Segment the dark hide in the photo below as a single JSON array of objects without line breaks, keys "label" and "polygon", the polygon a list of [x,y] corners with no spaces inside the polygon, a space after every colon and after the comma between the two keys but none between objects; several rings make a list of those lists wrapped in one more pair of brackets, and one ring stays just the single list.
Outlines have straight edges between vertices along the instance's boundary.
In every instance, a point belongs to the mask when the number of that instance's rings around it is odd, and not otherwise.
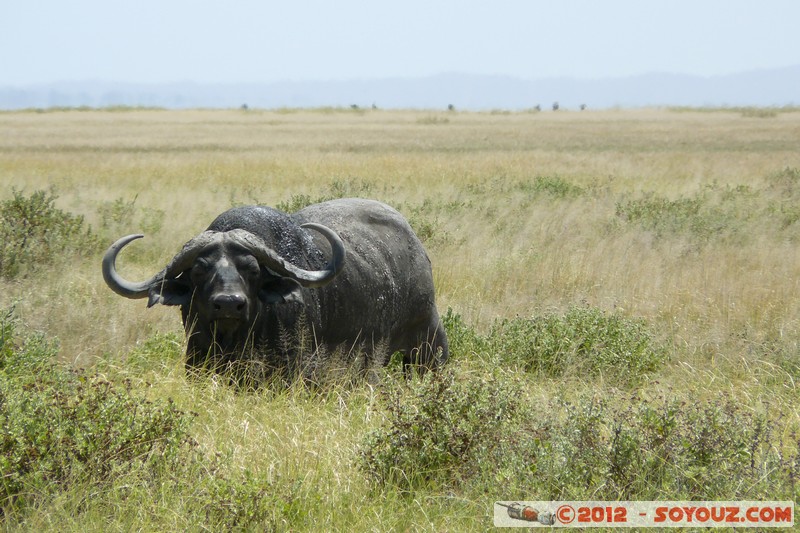
[{"label": "dark hide", "polygon": [[[430,261],[421,243],[404,217],[388,205],[373,201],[358,199],[340,199],[310,206],[290,216],[297,224],[315,222],[334,229],[347,247],[347,259],[342,273],[329,284],[316,290],[317,301],[313,306],[319,314],[320,336],[328,346],[363,347],[369,350],[383,342],[388,353],[403,352],[405,365],[419,365],[425,368],[436,368],[448,357],[448,344],[435,304],[435,294]],[[328,256],[328,245],[318,233],[311,236],[318,247],[327,251],[322,256]],[[316,266],[321,264],[322,258],[315,256]]]},{"label": "dark hide", "polygon": [[[257,361],[266,369],[291,373],[302,372],[301,352],[291,341],[304,333],[306,351],[330,354],[338,351],[352,357],[361,356],[385,361],[385,355],[401,351],[406,368],[434,369],[446,361],[449,349],[436,307],[430,260],[407,221],[395,209],[373,200],[341,199],[313,205],[291,215],[263,206],[237,207],[222,213],[213,221],[206,232],[191,261],[172,272],[172,264],[146,283],[150,304],[180,305],[187,334],[187,368],[226,369],[241,361]],[[333,279],[320,286],[297,281],[256,259],[234,230],[245,230],[258,238],[285,261],[310,272],[324,269],[332,256],[330,240],[316,230],[300,227],[308,222],[323,225],[339,235],[346,253],[343,265]],[[133,296],[113,286],[106,278],[113,290],[128,297],[143,297],[140,290]],[[142,284],[131,284],[135,292]]]}]

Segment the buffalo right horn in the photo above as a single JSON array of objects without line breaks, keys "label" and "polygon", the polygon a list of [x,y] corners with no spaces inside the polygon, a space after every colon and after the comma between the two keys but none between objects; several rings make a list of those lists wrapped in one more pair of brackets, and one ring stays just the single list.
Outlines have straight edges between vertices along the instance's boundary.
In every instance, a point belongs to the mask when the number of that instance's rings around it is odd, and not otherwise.
[{"label": "buffalo right horn", "polygon": [[146,281],[140,282],[131,282],[121,277],[117,272],[115,263],[117,256],[121,249],[132,241],[143,237],[143,234],[133,234],[121,238],[109,247],[104,255],[102,263],[102,269],[103,277],[107,285],[116,293],[124,297],[132,299],[137,299],[144,298],[148,296],[149,289],[163,277],[163,272],[156,275]]}]

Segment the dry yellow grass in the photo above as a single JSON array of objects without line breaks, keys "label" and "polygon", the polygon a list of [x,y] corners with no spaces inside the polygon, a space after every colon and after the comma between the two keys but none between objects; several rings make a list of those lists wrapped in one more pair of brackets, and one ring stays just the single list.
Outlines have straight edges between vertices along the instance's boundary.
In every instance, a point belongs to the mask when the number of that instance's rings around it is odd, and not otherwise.
[{"label": "dry yellow grass", "polygon": [[[738,112],[679,112],[660,110],[504,114],[414,111],[294,110],[260,111],[131,111],[0,113],[0,202],[10,197],[12,189],[31,191],[55,186],[60,208],[83,216],[108,244],[122,234],[145,231],[148,236],[125,251],[118,266],[129,278],[148,276],[163,266],[185,241],[202,231],[217,214],[234,204],[287,202],[304,194],[314,198],[342,193],[373,197],[397,206],[425,236],[434,271],[440,310],[451,307],[469,323],[485,329],[496,319],[590,305],[644,319],[671,349],[672,361],[655,382],[642,385],[647,395],[674,389],[685,398],[730,391],[753,407],[762,397],[774,401],[800,421],[792,368],[799,368],[800,316],[800,222],[791,218],[800,194],[799,182],[793,196],[774,184],[774,177],[785,169],[800,169],[800,113],[781,113],[768,118],[747,117]],[[437,495],[373,502],[365,481],[352,462],[355,446],[383,415],[375,409],[371,388],[358,389],[349,399],[335,391],[309,402],[303,390],[281,394],[237,395],[211,382],[187,385],[177,362],[147,394],[173,397],[179,405],[199,412],[194,435],[208,455],[220,454],[231,471],[251,471],[285,480],[302,480],[329,510],[315,526],[400,529],[455,530],[458,511],[470,527],[478,527],[489,500],[470,502]],[[62,358],[84,366],[104,356],[124,368],[130,349],[158,332],[181,332],[179,313],[171,308],[146,309],[143,301],[123,300],[107,289],[100,277],[100,250],[92,257],[59,263],[25,279],[0,280],[0,310],[14,303],[23,322],[60,339]],[[652,228],[618,214],[621,205],[644,197],[672,201],[705,199],[709,216],[668,228],[670,212],[650,219]],[[615,376],[602,376],[590,384],[570,375],[566,385],[530,383],[530,396],[545,400],[565,388],[603,391],[618,384]],[[133,213],[118,223],[107,219],[110,206],[135,199]],[[72,516],[56,504],[55,518],[42,517],[44,529],[59,529],[58,517]],[[129,526],[140,523],[147,509],[125,509]],[[93,521],[91,516],[75,519],[68,529],[80,530]],[[184,527],[176,510],[173,529]],[[775,354],[793,359],[786,368]],[[156,520],[154,529],[170,527]]]},{"label": "dry yellow grass", "polygon": [[[101,227],[100,209],[118,199],[135,200],[140,223],[146,209],[164,213],[163,227],[136,246],[138,255],[123,258],[126,273],[145,275],[161,267],[179,245],[203,229],[216,214],[235,203],[277,204],[299,194],[326,195],[335,183],[345,192],[376,197],[394,204],[411,217],[416,206],[439,236],[427,243],[435,268],[441,308],[451,306],[472,322],[485,326],[497,317],[532,314],[545,308],[562,308],[583,302],[655,320],[665,332],[677,335],[691,353],[729,342],[745,328],[755,334],[789,335],[798,328],[799,265],[794,231],[774,236],[772,227],[750,227],[746,244],[711,241],[701,247],[684,235],[661,238],[632,226],[616,229],[615,202],[647,192],[673,199],[696,195],[708,187],[762,187],[766,177],[784,168],[800,166],[800,113],[784,113],[772,118],[747,118],[738,113],[673,112],[665,110],[504,114],[407,111],[291,110],[238,111],[164,111],[0,113],[0,181],[5,199],[13,188],[29,191],[55,186],[61,208],[84,215],[95,228]],[[126,349],[147,331],[180,328],[175,313],[167,309],[145,311],[139,304],[118,300],[100,282],[98,262],[88,261],[38,281],[4,284],[0,305],[18,300],[35,324],[58,335],[73,359]],[[557,178],[592,192],[573,198],[539,197],[519,186],[541,176]],[[141,227],[113,227],[119,233],[143,231]]]}]

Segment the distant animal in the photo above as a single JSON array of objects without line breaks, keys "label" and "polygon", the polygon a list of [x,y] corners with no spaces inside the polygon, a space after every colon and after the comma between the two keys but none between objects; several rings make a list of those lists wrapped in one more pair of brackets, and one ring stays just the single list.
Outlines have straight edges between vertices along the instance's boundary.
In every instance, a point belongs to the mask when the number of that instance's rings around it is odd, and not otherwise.
[{"label": "distant animal", "polygon": [[363,354],[368,359],[401,351],[405,369],[433,370],[447,361],[448,342],[436,308],[431,263],[421,243],[399,211],[377,201],[350,198],[311,205],[291,215],[266,206],[235,207],[219,215],[204,232],[187,242],[165,268],[144,282],[127,282],[116,270],[116,259],[122,248],[143,235],[139,234],[124,236],[109,247],[101,263],[104,280],[114,292],[127,298],[148,298],[148,307],[158,304],[180,306],[187,338],[186,367],[191,370],[205,368],[221,373],[243,360],[258,361],[272,373],[302,372],[302,353],[285,339],[300,328],[305,330],[312,341],[312,350],[327,353]]}]

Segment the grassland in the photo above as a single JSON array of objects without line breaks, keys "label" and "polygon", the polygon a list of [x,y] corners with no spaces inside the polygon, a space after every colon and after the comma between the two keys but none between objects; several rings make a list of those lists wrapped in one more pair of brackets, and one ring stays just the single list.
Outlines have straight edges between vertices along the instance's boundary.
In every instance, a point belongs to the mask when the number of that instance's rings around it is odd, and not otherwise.
[{"label": "grassland", "polygon": [[[148,110],[24,112],[0,113],[0,201],[51,189],[57,209],[83,217],[99,244],[0,280],[0,310],[13,307],[22,328],[59,341],[52,354],[62,363],[129,386],[133,395],[153,401],[172,399],[179,410],[197,413],[187,431],[200,460],[180,475],[152,480],[128,471],[110,484],[88,482],[59,490],[30,487],[32,503],[4,510],[6,527],[42,530],[167,530],[230,527],[302,530],[481,530],[490,526],[493,500],[556,499],[797,498],[800,355],[800,113],[704,112],[656,110],[538,113],[484,113],[326,109],[322,110],[176,111]],[[438,380],[404,383],[388,373],[386,389],[357,382],[311,391],[303,387],[238,394],[213,381],[186,381],[180,358],[182,338],[178,312],[116,297],[102,283],[99,265],[102,248],[120,235],[143,231],[147,236],[118,265],[129,278],[151,275],[218,213],[233,205],[256,203],[289,207],[333,196],[364,196],[386,201],[405,213],[423,240],[432,260],[440,310],[449,313],[455,348],[447,374]],[[612,318],[647,329],[648,350],[665,354],[666,362],[630,376],[630,366],[587,367],[575,345],[565,367],[528,365],[518,353],[533,341],[534,320],[549,316],[569,341],[571,315],[594,321]],[[681,427],[681,445],[713,452],[708,461],[669,478],[620,477],[621,465],[603,462],[619,450],[613,436],[626,427],[641,445],[648,405]],[[431,459],[423,441],[417,441],[420,476],[413,478],[414,459],[381,454],[380,431],[410,432],[415,423],[454,437],[453,425],[435,425],[449,418],[472,419],[472,431],[486,441]],[[449,408],[414,422],[397,414],[405,402],[425,402],[443,393]],[[527,443],[538,432],[523,419],[547,420],[553,448],[532,450]],[[591,429],[596,444],[566,453],[563,444]],[[520,414],[498,421],[480,408],[492,405]],[[386,461],[401,461],[392,472],[404,471],[405,481],[380,474]],[[738,461],[727,452],[746,456],[751,470],[725,470]],[[598,354],[613,343],[606,328],[597,334]],[[720,430],[703,443],[692,440],[706,425]],[[572,471],[550,457],[567,457],[587,468]],[[624,463],[625,472],[646,470],[637,458]],[[503,458],[539,466],[515,471]],[[727,474],[726,481],[709,476],[714,469]]]}]

